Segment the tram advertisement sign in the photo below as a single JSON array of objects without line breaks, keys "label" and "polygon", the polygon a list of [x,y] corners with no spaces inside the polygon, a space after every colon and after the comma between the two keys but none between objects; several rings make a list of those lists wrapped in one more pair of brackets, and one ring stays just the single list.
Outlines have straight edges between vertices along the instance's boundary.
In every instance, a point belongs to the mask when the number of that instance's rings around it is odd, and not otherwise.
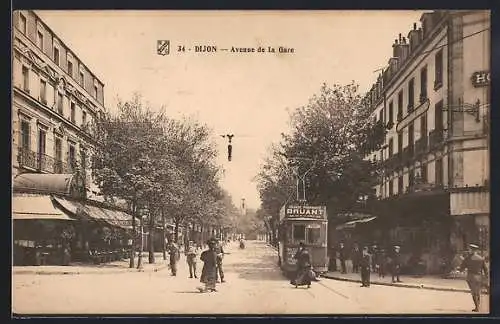
[{"label": "tram advertisement sign", "polygon": [[324,206],[295,206],[291,205],[286,207],[285,214],[287,218],[304,217],[312,218],[325,219],[326,217],[326,207]]}]

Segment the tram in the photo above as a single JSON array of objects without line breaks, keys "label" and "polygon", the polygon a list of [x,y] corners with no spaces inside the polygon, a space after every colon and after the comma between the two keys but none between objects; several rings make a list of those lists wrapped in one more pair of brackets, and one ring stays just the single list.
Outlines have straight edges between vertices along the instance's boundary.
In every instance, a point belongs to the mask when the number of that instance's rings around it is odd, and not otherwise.
[{"label": "tram", "polygon": [[279,258],[278,262],[281,269],[288,277],[296,271],[296,260],[294,257],[299,248],[299,244],[302,242],[311,255],[313,269],[318,275],[328,271],[327,237],[328,221],[326,207],[322,206],[292,205],[284,205],[280,211],[280,221],[278,230],[279,254]]}]

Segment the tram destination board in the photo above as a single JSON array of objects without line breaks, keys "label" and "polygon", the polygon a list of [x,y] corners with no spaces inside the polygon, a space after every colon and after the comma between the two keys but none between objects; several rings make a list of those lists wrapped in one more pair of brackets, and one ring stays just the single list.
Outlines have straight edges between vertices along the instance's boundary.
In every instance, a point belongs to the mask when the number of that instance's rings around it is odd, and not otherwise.
[{"label": "tram destination board", "polygon": [[288,218],[297,218],[304,217],[309,218],[326,219],[326,206],[295,206],[291,205],[286,207],[285,212],[285,216]]}]

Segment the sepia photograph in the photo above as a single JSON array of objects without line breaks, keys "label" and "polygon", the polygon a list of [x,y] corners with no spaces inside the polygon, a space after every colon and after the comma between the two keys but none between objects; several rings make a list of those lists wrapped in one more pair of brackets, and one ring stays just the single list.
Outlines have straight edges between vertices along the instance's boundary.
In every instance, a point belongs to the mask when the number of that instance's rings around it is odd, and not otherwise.
[{"label": "sepia photograph", "polygon": [[489,10],[323,10],[319,11],[211,10],[21,10],[12,11],[11,93],[12,259],[11,316],[48,315],[273,315],[469,315],[490,313],[490,106],[491,16]]}]

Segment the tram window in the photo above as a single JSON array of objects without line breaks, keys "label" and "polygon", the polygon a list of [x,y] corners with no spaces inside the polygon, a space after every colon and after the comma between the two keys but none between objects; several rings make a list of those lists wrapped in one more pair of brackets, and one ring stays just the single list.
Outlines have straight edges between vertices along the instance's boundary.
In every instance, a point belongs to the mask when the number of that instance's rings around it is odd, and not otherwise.
[{"label": "tram window", "polygon": [[307,228],[307,243],[310,244],[317,244],[321,242],[321,229],[319,228]]},{"label": "tram window", "polygon": [[304,241],[306,237],[305,232],[305,225],[294,225],[293,228],[293,240],[296,241]]}]

